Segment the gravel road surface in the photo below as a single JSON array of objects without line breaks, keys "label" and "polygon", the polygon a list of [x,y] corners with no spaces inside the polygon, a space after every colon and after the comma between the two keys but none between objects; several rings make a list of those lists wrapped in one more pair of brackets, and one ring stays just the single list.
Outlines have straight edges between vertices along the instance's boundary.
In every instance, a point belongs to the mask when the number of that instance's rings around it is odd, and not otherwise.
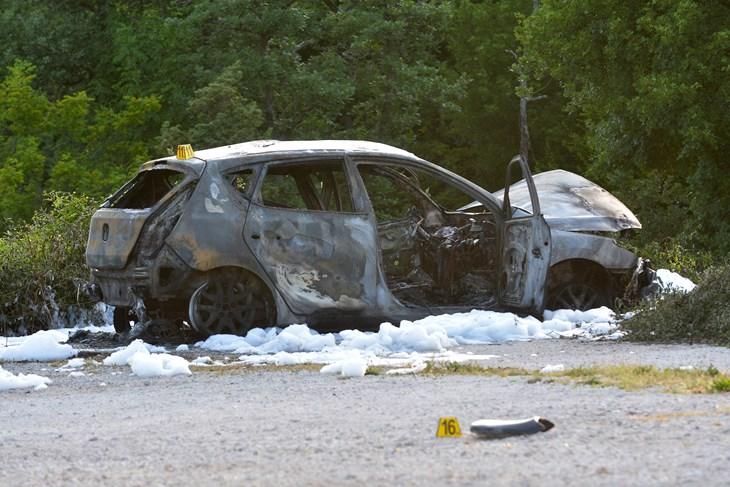
[{"label": "gravel road surface", "polygon": [[[146,379],[130,376],[128,367],[86,367],[84,377],[71,377],[47,364],[2,364],[9,371],[51,376],[54,382],[45,391],[8,391],[0,393],[0,483],[5,486],[88,485],[282,485],[727,485],[727,466],[730,459],[730,394],[676,395],[654,391],[626,392],[617,389],[529,382],[526,378],[470,377],[378,376],[344,379],[308,371],[264,370],[225,372],[195,372],[192,376]],[[625,363],[704,367],[711,364],[730,371],[729,349],[701,346],[666,346],[551,340],[464,348],[469,351],[498,355],[486,365],[536,368],[561,362],[567,367],[595,364]],[[465,432],[473,420],[488,418],[518,418],[541,415],[556,423],[554,430],[533,436],[486,441],[472,438],[436,439],[435,432],[439,416],[457,416]]]}]

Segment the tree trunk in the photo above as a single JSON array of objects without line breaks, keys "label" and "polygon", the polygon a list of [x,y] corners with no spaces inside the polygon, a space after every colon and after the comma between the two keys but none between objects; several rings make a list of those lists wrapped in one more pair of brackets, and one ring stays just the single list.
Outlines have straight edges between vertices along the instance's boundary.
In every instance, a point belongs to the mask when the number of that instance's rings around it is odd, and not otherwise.
[{"label": "tree trunk", "polygon": [[[531,101],[535,101],[544,98],[544,96],[532,97],[528,97],[524,95],[527,91],[527,79],[524,73],[520,73],[520,87],[523,94],[520,99],[520,111],[519,115],[520,137],[520,146],[519,153],[522,159],[529,163],[530,139],[528,125],[527,104]],[[532,12],[533,14],[539,9],[539,0],[533,0],[533,8]]]}]

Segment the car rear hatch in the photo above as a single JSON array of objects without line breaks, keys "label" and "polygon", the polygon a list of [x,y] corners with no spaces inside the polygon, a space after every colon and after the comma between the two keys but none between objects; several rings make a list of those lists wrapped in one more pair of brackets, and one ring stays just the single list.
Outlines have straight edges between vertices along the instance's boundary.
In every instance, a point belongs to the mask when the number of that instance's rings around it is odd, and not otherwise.
[{"label": "car rear hatch", "polygon": [[198,177],[195,171],[188,170],[180,164],[167,164],[163,161],[155,161],[154,164],[145,164],[140,172],[104,203],[100,209],[96,211],[91,220],[89,236],[86,251],[86,262],[93,269],[121,269],[125,267],[150,217],[162,211],[173,198],[185,189],[190,190],[190,182]]}]

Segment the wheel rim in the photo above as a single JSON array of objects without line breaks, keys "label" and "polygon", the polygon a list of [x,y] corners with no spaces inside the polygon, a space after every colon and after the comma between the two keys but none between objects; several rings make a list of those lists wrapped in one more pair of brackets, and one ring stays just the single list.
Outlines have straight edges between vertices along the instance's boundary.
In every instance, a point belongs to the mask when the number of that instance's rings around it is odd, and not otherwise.
[{"label": "wheel rim", "polygon": [[598,292],[589,285],[580,283],[566,285],[553,299],[553,309],[570,309],[587,310],[592,309],[599,305],[600,297]]},{"label": "wheel rim", "polygon": [[191,297],[189,311],[191,324],[197,331],[208,335],[221,334],[229,334],[244,335],[256,324],[268,319],[270,306],[261,289],[259,282],[255,279],[237,275],[212,276],[195,291]]}]

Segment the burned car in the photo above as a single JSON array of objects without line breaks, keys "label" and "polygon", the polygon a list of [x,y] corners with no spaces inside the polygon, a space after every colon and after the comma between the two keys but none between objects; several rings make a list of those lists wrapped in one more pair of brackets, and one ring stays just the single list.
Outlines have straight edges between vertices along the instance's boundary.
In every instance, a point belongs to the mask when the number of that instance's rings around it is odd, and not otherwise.
[{"label": "burned car", "polygon": [[405,151],[383,144],[359,141],[255,141],[158,159],[143,164],[137,175],[106,201],[92,218],[86,255],[95,294],[115,309],[115,325],[120,332],[128,329],[130,319],[141,322],[162,321],[178,326],[187,324],[202,335],[222,333],[244,334],[253,326],[307,323],[320,329],[367,328],[383,322],[477,309],[503,309],[538,315],[547,306],[585,308],[606,304],[621,296],[628,283],[643,278],[643,261],[600,233],[641,227],[635,216],[609,193],[577,175],[562,171],[531,175],[528,165],[518,156],[507,165],[507,182],[515,175],[522,180],[495,195],[452,172]]}]

